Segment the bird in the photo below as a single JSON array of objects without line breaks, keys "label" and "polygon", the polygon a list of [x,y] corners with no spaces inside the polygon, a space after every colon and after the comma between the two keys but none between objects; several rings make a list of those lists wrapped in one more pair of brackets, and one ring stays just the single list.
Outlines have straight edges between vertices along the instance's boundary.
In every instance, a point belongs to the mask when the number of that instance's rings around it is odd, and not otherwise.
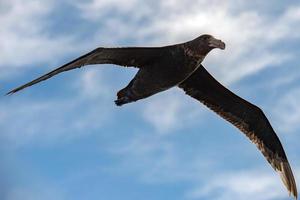
[{"label": "bird", "polygon": [[292,194],[297,200],[297,188],[293,173],[283,147],[277,135],[263,111],[257,106],[236,95],[215,79],[203,66],[202,62],[211,50],[217,48],[225,50],[225,43],[209,34],[205,34],[187,42],[171,45],[159,47],[124,47],[108,48],[100,47],[34,80],[14,89],[7,93],[7,95],[12,94],[50,78],[60,73],[89,65],[100,64],[113,64],[128,67],[135,67],[139,70],[129,84],[118,92],[115,104],[119,106],[146,98],[158,93],[174,87],[181,88],[188,95],[206,106],[227,121],[236,127],[250,139],[258,148],[269,163],[279,174],[290,195]]},{"label": "bird", "polygon": [[139,68],[138,72],[125,88],[121,89],[117,94],[118,99],[114,102],[119,106],[148,97],[157,93],[168,89],[177,85],[183,81],[195,71],[209,52],[215,48],[225,49],[225,43],[208,34],[204,34],[190,41],[174,45],[159,47],[134,47],[112,48],[106,48],[100,47],[64,65],[34,80],[11,91],[6,94],[12,94],[49,78],[62,72],[82,67],[82,66],[94,64],[114,64],[124,66],[131,66]]}]

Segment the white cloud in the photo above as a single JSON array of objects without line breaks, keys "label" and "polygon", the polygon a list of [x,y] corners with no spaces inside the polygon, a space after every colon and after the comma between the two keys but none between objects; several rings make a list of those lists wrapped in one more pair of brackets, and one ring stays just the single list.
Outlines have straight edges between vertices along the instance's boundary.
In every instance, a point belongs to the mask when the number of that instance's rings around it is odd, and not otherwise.
[{"label": "white cloud", "polygon": [[[177,42],[181,42],[192,39],[202,33],[210,33],[224,40],[227,44],[227,49],[223,51],[214,50],[206,59],[204,63],[207,69],[213,73],[222,82],[226,84],[234,83],[246,77],[257,73],[269,67],[275,66],[279,66],[285,62],[294,58],[295,53],[288,50],[276,50],[275,45],[290,43],[294,40],[298,40],[299,36],[296,34],[300,25],[300,19],[299,14],[300,6],[290,7],[284,9],[277,17],[257,9],[250,9],[250,2],[240,1],[223,1],[219,0],[209,1],[194,1],[190,0],[178,1],[174,0],[160,1],[155,3],[148,1],[138,1],[132,0],[128,2],[116,1],[108,1],[94,0],[89,2],[81,2],[77,5],[82,12],[83,17],[90,20],[100,20],[103,22],[99,28],[96,36],[110,41],[113,36],[113,43],[121,43],[125,40],[133,41],[138,45],[164,45]],[[201,110],[197,103],[198,108],[185,104],[181,96],[174,93],[168,93],[169,96],[161,94],[151,98],[146,104],[146,108],[143,112],[144,119],[155,127],[158,131],[163,133],[174,130],[181,127],[185,122],[192,121],[193,117],[200,114]],[[256,1],[255,4],[260,5],[260,1]]]},{"label": "white cloud", "polygon": [[[202,33],[210,33],[226,41],[228,49],[224,52],[213,52],[217,55],[207,57],[207,68],[219,75],[221,79],[229,83],[239,80],[246,76],[254,74],[268,67],[279,64],[288,58],[294,53],[276,51],[273,47],[284,39],[284,43],[289,42],[298,38],[297,31],[300,26],[299,7],[294,7],[288,8],[280,15],[276,17],[254,10],[248,9],[249,3],[245,2],[227,1],[189,1],[191,0],[179,1],[171,0],[158,2],[154,4],[147,1],[141,2],[132,0],[128,3],[117,1],[111,1],[107,2],[99,0],[94,0],[89,3],[82,3],[80,7],[84,16],[89,15],[91,18],[100,20],[102,16],[101,14],[113,7],[117,13],[124,14],[128,14],[125,21],[121,15],[111,15],[112,20],[108,20],[108,23],[101,27],[101,37],[106,38],[105,34],[115,33],[114,36],[117,41],[132,39],[139,44],[160,45],[188,40]],[[228,73],[228,71],[235,71],[236,73]]]},{"label": "white cloud", "polygon": [[[77,5],[83,16],[89,19],[102,21],[93,41],[101,40],[103,44],[114,44],[127,39],[133,39],[135,43],[143,45],[160,45],[188,40],[206,32],[211,33],[225,40],[228,48],[225,52],[215,52],[205,60],[208,69],[212,71],[225,82],[230,83],[255,73],[273,65],[277,65],[283,62],[291,56],[292,52],[280,52],[271,48],[283,39],[287,42],[298,37],[297,31],[300,21],[299,13],[300,8],[296,6],[287,9],[278,17],[270,16],[248,8],[249,3],[243,2],[214,0],[209,2],[205,1],[193,1],[189,0],[181,1],[169,0],[153,4],[149,1],[142,2],[134,0],[124,2],[115,0],[111,1],[93,0],[87,2],[79,1],[69,3]],[[7,69],[7,66],[18,66],[43,62],[54,62],[53,59],[75,50],[74,43],[79,46],[84,45],[81,40],[75,43],[71,37],[50,37],[46,28],[47,21],[46,17],[55,7],[55,3],[48,1],[40,2],[33,0],[23,3],[19,0],[14,0],[3,3],[2,7],[8,8],[1,11],[1,20],[2,28],[0,32],[0,37],[6,39],[1,42],[1,74],[15,73],[16,69]],[[115,11],[107,17],[102,18],[113,9]]]},{"label": "white cloud", "polygon": [[279,125],[278,128],[279,128],[281,132],[295,132],[300,129],[300,108],[299,103],[300,93],[300,89],[296,88],[289,91],[280,98],[279,101],[272,103],[272,107],[276,109],[272,109],[272,113],[274,114],[275,118]]},{"label": "white cloud", "polygon": [[129,173],[133,172],[135,177],[140,178],[142,182],[151,183],[158,183],[191,182],[197,182],[207,175],[202,173],[205,171],[211,171],[214,162],[198,156],[199,154],[196,149],[189,155],[183,152],[187,149],[180,149],[183,148],[182,146],[177,146],[176,142],[172,141],[163,135],[144,134],[140,133],[136,134],[129,138],[125,145],[118,143],[111,146],[110,152],[121,157],[120,163],[116,166],[117,170],[111,167],[109,170],[122,172],[123,173]]},{"label": "white cloud", "polygon": [[[7,146],[14,147],[22,146],[32,142],[45,144],[79,137],[92,133],[96,129],[101,129],[101,126],[108,121],[113,113],[109,108],[114,105],[108,99],[110,96],[106,92],[109,87],[104,84],[100,73],[90,71],[86,71],[81,78],[74,84],[68,84],[73,87],[72,91],[73,95],[72,98],[67,98],[63,99],[54,97],[48,99],[36,97],[30,99],[21,97],[17,94],[6,98],[0,103],[0,122],[1,130],[0,137],[6,142]],[[108,102],[111,105],[107,106]]]},{"label": "white cloud", "polygon": [[[190,186],[184,189],[182,199],[205,199],[228,200],[234,199],[247,200],[254,199],[261,200],[282,199],[288,197],[288,193],[278,174],[269,166],[264,162],[265,169],[259,166],[255,166],[243,169],[237,169],[234,171],[229,171],[220,166],[219,160],[214,157],[210,157],[203,149],[201,150],[193,146],[192,150],[189,154],[184,151],[187,147],[181,143],[178,143],[165,135],[141,134],[136,134],[132,133],[132,137],[130,137],[128,141],[123,144],[119,143],[111,146],[111,152],[121,158],[115,169],[110,166],[110,172],[129,173],[136,177],[140,178],[141,181],[149,184],[166,183],[172,184],[177,183],[187,184]],[[299,177],[300,169],[294,169],[294,174],[298,183],[300,181]]]},{"label": "white cloud", "polygon": [[[84,18],[91,19],[91,20],[99,18],[104,16],[107,12],[112,12],[110,11],[115,10],[115,12],[127,13],[131,12],[139,1],[137,0],[129,0],[125,2],[119,1],[120,0],[100,1],[96,0],[92,0],[88,2],[89,3],[82,1],[78,1],[77,6],[82,10],[87,11],[83,13]],[[99,10],[103,11],[105,12],[98,12]]]},{"label": "white cloud", "polygon": [[101,73],[101,69],[88,69],[90,70],[82,71],[81,80],[75,83],[75,88],[80,88],[81,94],[83,96],[90,98],[102,97],[106,97],[110,94],[112,89],[104,80],[103,73]]},{"label": "white cloud", "polygon": [[[79,7],[85,19],[92,20],[104,20],[94,37],[88,43],[93,44],[119,44],[128,39],[133,43],[141,45],[160,45],[188,40],[205,32],[212,33],[226,41],[228,47],[226,51],[214,51],[205,62],[208,69],[228,83],[237,81],[244,77],[254,74],[270,66],[279,64],[292,57],[293,53],[286,51],[282,52],[274,50],[274,45],[280,44],[282,39],[293,40],[298,37],[300,24],[298,7],[286,9],[279,17],[270,16],[248,9],[246,5],[240,9],[236,9],[243,3],[234,1],[196,1],[186,0],[182,1],[170,0],[153,3],[149,1],[108,1],[94,0],[87,3],[80,3]],[[112,100],[105,99],[111,96],[109,85],[103,81],[103,75],[90,70],[82,73],[81,78],[72,86],[75,91],[73,98],[63,100],[59,98],[44,100],[33,100],[27,97],[23,99],[13,96],[14,100],[0,103],[0,118],[1,134],[5,141],[19,145],[37,140],[46,142],[86,134],[86,130],[99,129],[109,115],[106,111],[113,106]],[[30,0],[25,3],[20,0],[0,2],[0,22],[2,27],[0,31],[0,38],[8,38],[0,42],[1,60],[0,68],[1,76],[8,71],[12,73],[20,68],[7,70],[6,65],[16,67],[26,64],[42,62],[56,62],[59,54],[63,55],[75,49],[74,44],[70,48],[72,39],[64,37],[52,38],[47,34],[44,26],[47,22],[43,16],[50,12],[54,5],[48,1],[41,2]],[[142,176],[143,180],[151,182],[186,181],[197,183],[202,177],[203,172],[211,172],[213,159],[207,160],[203,158],[196,159],[195,153],[190,157],[184,154],[171,142],[165,140],[169,135],[158,134],[151,138],[142,136],[133,139],[126,148],[121,146],[118,153],[124,155],[124,170],[130,169]],[[247,199],[269,199],[275,197],[285,197],[286,193],[278,177],[254,172],[238,172],[236,173],[222,174],[218,177],[211,179],[207,179],[208,184],[204,188],[192,190],[187,196],[197,198],[201,196],[209,196],[216,193],[221,189],[226,192],[216,198]],[[199,121],[201,116],[201,108],[197,102],[182,93],[172,91],[152,97],[144,102],[145,108],[141,115],[148,122],[160,133],[165,133]],[[286,120],[287,127],[298,126],[300,112],[295,101],[300,98],[296,90],[296,96],[288,96],[279,102],[278,106],[286,109],[280,110],[281,120]],[[15,192],[15,197],[28,196],[25,190],[21,189]],[[241,190],[237,189],[239,185],[246,187],[247,191],[242,190],[246,196],[241,196]],[[106,10],[115,10],[111,17],[100,18],[108,14]],[[111,103],[109,107],[100,100],[104,99]],[[82,45],[83,41],[79,41],[75,44]],[[253,177],[261,177],[260,182]],[[11,9],[1,9],[7,6]],[[43,191],[38,197],[44,195]],[[138,110],[143,109],[137,106]]]},{"label": "white cloud", "polygon": [[281,199],[288,196],[283,185],[280,181],[278,177],[269,173],[264,173],[260,171],[240,171],[229,173],[225,172],[222,174],[218,174],[214,176],[211,180],[207,180],[204,185],[187,193],[187,198],[198,199],[207,198],[211,199],[222,200],[229,200],[233,199],[248,200],[252,199],[261,200]]},{"label": "white cloud", "polygon": [[144,102],[143,117],[148,123],[152,124],[155,129],[160,133],[168,133],[175,130],[183,127],[192,125],[194,121],[198,121],[194,119],[200,119],[203,109],[199,104],[199,103],[192,99],[187,100],[188,96],[185,96],[184,92],[180,92],[177,90],[172,90],[152,97],[146,102]]},{"label": "white cloud", "polygon": [[[46,143],[63,134],[58,134],[60,133],[67,132],[68,128],[76,126],[75,124],[76,120],[69,121],[68,118],[71,117],[68,113],[75,107],[74,103],[67,102],[43,101],[27,101],[22,100],[22,104],[20,104],[16,101],[0,105],[1,110],[4,114],[4,116],[0,123],[2,131],[1,132],[1,137],[3,141],[6,141],[6,144],[11,147],[15,147],[21,146],[28,143],[35,142],[40,140],[46,142]],[[60,113],[64,109],[65,114]],[[19,102],[22,99],[18,99]],[[66,135],[63,137],[67,137]]]},{"label": "white cloud", "polygon": [[21,0],[14,0],[10,1],[1,1],[0,18],[1,29],[0,30],[0,53],[1,57],[0,68],[0,77],[4,78],[10,75],[17,75],[24,66],[31,64],[31,65],[36,64],[57,62],[57,58],[64,56],[68,52],[72,52],[76,46],[77,46],[72,37],[64,36],[51,36],[47,27],[49,24],[49,14],[55,9],[55,5],[54,1],[45,1],[29,0],[25,2]]},{"label": "white cloud", "polygon": [[[268,67],[280,64],[291,58],[292,53],[275,51],[271,48],[287,36],[293,36],[287,40],[298,37],[297,34],[289,34],[296,31],[294,27],[300,27],[299,7],[288,8],[275,20],[270,16],[262,14],[247,8],[248,3],[242,2],[236,3],[232,1],[194,1],[188,0],[182,1],[168,0],[154,4],[148,1],[143,2],[132,0],[125,3],[116,0],[110,1],[93,0],[88,2],[79,1],[75,3],[81,11],[83,17],[89,20],[100,20],[105,17],[95,36],[91,41],[98,41],[96,37],[116,43],[121,40],[132,39],[139,44],[163,45],[169,43],[179,42],[190,39],[206,32],[211,33],[226,41],[228,49],[224,51],[214,51],[205,62],[208,69],[225,83],[231,83],[258,72]],[[8,73],[15,73],[15,69],[6,70],[3,65],[19,66],[31,63],[50,62],[60,54],[62,56],[74,49],[74,45],[70,45],[72,39],[64,37],[50,38],[45,27],[47,23],[46,17],[55,7],[55,3],[48,1],[42,3],[32,0],[23,5],[19,0],[14,0],[3,4],[7,11],[2,11],[1,22],[4,28],[0,32],[1,38],[8,38],[2,43],[4,51],[1,66],[3,71],[2,76]],[[181,96],[175,93],[168,93],[170,97],[159,94],[159,97],[155,97],[147,104],[143,114],[144,119],[149,122],[160,132],[167,132],[181,127],[179,122],[186,122],[191,120],[201,112],[196,112],[195,106],[190,106],[185,103]],[[97,83],[93,83],[91,78],[95,72],[91,71],[82,76],[84,91],[88,92],[81,95],[91,95],[100,90],[93,88]],[[113,9],[115,13],[108,18],[104,16]],[[86,46],[83,41],[77,41],[77,46]],[[35,49],[34,53],[28,49]],[[75,2],[70,2],[73,6]],[[269,30],[274,30],[269,34]]]},{"label": "white cloud", "polygon": [[273,40],[279,40],[284,39],[282,40],[286,41],[290,39],[299,39],[299,34],[296,33],[299,31],[300,15],[300,5],[293,7],[292,6],[287,9],[285,13],[280,17],[278,21],[273,22],[273,27],[274,27],[270,33],[269,39]]}]

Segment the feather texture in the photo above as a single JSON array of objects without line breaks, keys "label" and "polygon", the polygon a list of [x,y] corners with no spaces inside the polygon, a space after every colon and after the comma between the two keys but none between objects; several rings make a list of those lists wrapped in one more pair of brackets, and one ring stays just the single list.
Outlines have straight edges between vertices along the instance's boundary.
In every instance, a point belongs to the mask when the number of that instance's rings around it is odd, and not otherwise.
[{"label": "feather texture", "polygon": [[46,80],[60,73],[82,67],[87,65],[102,64],[114,64],[122,66],[131,66],[140,68],[150,64],[158,59],[161,55],[161,51],[162,47],[134,47],[112,48],[104,48],[100,47],[58,68],[42,76],[11,91],[6,94],[12,94],[31,86],[38,83]]},{"label": "feather texture", "polygon": [[292,171],[285,153],[280,141],[262,110],[256,106],[239,97],[223,86],[216,80],[201,66],[189,78],[179,85],[188,95],[198,100],[220,116],[235,126],[245,134],[259,149],[267,160],[276,171],[278,171],[288,191],[297,199],[297,189],[295,180]]}]

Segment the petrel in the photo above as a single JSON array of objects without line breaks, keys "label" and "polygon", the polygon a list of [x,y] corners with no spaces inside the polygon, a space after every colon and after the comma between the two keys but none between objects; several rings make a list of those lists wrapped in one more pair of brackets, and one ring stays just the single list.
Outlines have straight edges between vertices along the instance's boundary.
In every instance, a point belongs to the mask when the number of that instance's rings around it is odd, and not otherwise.
[{"label": "petrel", "polygon": [[242,131],[259,149],[274,169],[279,172],[282,179],[290,194],[297,198],[297,190],[295,180],[285,152],[279,139],[265,115],[261,109],[236,95],[221,84],[208,73],[201,63],[209,52],[215,48],[225,49],[225,43],[217,39],[210,35],[205,34],[193,40],[183,43],[160,47],[136,47],[106,48],[100,47],[46,74],[34,80],[11,91],[6,94],[13,94],[23,89],[48,79],[60,73],[82,67],[87,65],[100,64],[114,64],[127,67],[136,67],[139,69],[137,73],[127,86],[119,91],[117,95],[116,105],[119,106],[142,99],[176,86],[184,90],[186,94],[194,98],[205,105],[213,111]]}]

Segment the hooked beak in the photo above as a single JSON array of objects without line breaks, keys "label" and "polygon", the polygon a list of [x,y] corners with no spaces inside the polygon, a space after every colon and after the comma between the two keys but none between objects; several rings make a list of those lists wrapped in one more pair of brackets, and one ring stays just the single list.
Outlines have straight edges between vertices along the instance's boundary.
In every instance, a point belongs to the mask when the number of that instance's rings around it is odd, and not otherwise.
[{"label": "hooked beak", "polygon": [[223,41],[213,38],[211,38],[209,42],[209,47],[216,48],[218,48],[224,50],[226,45],[225,44]]}]

